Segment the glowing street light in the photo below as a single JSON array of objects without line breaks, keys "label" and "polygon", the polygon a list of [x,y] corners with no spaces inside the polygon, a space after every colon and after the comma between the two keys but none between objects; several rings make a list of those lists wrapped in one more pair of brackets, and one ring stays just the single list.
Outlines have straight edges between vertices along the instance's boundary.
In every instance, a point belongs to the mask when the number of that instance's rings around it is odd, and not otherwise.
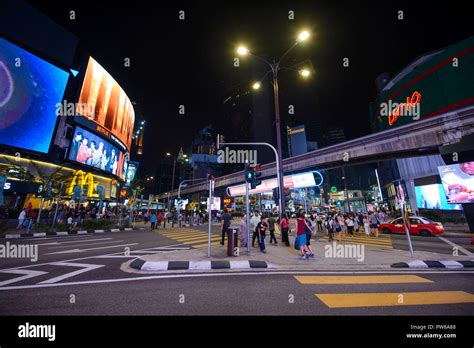
[{"label": "glowing street light", "polygon": [[300,42],[304,41],[308,39],[310,35],[308,31],[302,31],[298,36],[298,41]]},{"label": "glowing street light", "polygon": [[239,46],[237,49],[237,53],[242,56],[249,54],[249,50],[245,47],[243,46]]},{"label": "glowing street light", "polygon": [[307,69],[301,69],[299,72],[301,76],[305,77],[305,78],[309,76],[310,75],[310,71]]},{"label": "glowing street light", "polygon": [[257,90],[261,87],[261,83],[259,82],[255,82],[252,87],[253,89]]},{"label": "glowing street light", "polygon": [[171,153],[167,152],[169,153],[166,153],[166,156],[171,156]]}]

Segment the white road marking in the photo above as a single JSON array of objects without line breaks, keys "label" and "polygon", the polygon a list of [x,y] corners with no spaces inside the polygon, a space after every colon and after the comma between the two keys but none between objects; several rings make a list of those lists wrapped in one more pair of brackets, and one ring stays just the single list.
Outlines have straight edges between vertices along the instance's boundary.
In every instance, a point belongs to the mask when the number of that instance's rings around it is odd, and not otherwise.
[{"label": "white road marking", "polygon": [[140,243],[128,243],[130,244],[125,244],[113,246],[109,246],[93,248],[83,249],[77,249],[79,248],[74,249],[56,252],[44,254],[47,255],[60,254],[75,253],[93,250],[98,250],[102,249],[113,248],[129,246],[136,245]]},{"label": "white road marking", "polygon": [[0,282],[0,287],[5,285],[24,280],[38,276],[48,273],[48,272],[41,271],[27,270],[1,270],[0,272],[2,273],[17,274],[24,274],[24,276],[19,277]]},{"label": "white road marking", "polygon": [[39,283],[40,284],[51,284],[56,283],[60,281],[77,275],[86,272],[102,267],[105,265],[87,264],[74,263],[58,262],[54,262],[56,263],[51,263],[51,265],[60,266],[81,267],[83,268],[76,271],[75,271],[53,278],[47,280]]},{"label": "white road marking", "polygon": [[58,242],[60,241],[45,243],[40,243],[42,244],[36,243],[35,245],[43,246],[52,245],[59,245],[73,243],[79,243],[89,241],[95,241],[106,240],[110,240],[114,238],[97,238],[95,239],[83,239],[72,241]]},{"label": "white road marking", "polygon": [[458,250],[462,252],[468,256],[474,256],[474,254],[470,252],[464,248],[443,237],[439,236],[436,237],[440,239],[453,247],[457,248]]},{"label": "white road marking", "polygon": [[360,272],[348,271],[331,272],[325,271],[303,271],[299,272],[289,271],[262,272],[258,271],[248,272],[249,271],[239,272],[211,273],[185,274],[155,275],[151,276],[122,278],[71,282],[65,283],[45,284],[18,286],[0,287],[0,291],[41,288],[48,287],[70,286],[79,285],[98,284],[124,282],[145,280],[164,279],[188,278],[230,276],[248,276],[277,275],[317,274],[407,274],[445,274],[474,274],[474,271],[416,271],[410,270],[409,272],[405,271],[388,271],[381,270],[377,271],[358,271]]},{"label": "white road marking", "polygon": [[[74,245],[75,247],[80,248],[84,246],[93,245],[103,244],[118,243],[124,242],[124,240],[118,240],[114,241],[104,241],[100,242],[87,243],[76,245]],[[71,247],[70,245],[66,246],[67,245],[63,245],[61,246],[53,246],[48,248],[48,250],[64,248]]]}]

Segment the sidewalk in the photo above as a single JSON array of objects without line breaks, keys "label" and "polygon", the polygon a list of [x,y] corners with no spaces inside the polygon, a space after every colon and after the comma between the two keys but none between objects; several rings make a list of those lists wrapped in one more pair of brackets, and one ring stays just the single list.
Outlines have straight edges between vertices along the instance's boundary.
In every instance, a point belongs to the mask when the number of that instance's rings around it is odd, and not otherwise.
[{"label": "sidewalk", "polygon": [[[121,269],[126,272],[143,274],[168,272],[163,265],[170,261],[176,264],[180,263],[205,264],[210,261],[229,261],[232,269],[223,271],[239,271],[239,267],[232,266],[237,261],[247,265],[246,261],[260,261],[266,263],[269,271],[351,271],[374,270],[393,270],[392,265],[402,263],[407,263],[417,260],[444,261],[472,261],[473,257],[463,256],[454,256],[430,252],[415,252],[415,258],[411,258],[408,251],[375,248],[376,247],[365,247],[363,257],[356,258],[332,257],[325,247],[330,244],[323,240],[312,240],[311,244],[315,252],[315,257],[304,260],[299,257],[299,251],[294,249],[294,236],[290,236],[291,246],[287,247],[280,242],[277,246],[266,243],[267,254],[261,253],[258,248],[251,248],[251,253],[247,256],[247,248],[240,248],[240,257],[227,257],[227,247],[218,246],[211,249],[211,260],[207,256],[207,247],[198,249],[165,251],[161,253],[142,256],[140,260],[134,264],[135,268],[130,266],[133,260],[123,264]],[[157,264],[157,269],[144,271],[136,268],[137,264],[142,264],[147,261],[149,265]],[[193,272],[202,272],[202,269],[191,267],[188,269],[173,269],[174,272],[182,273]],[[212,272],[209,265],[203,269],[205,270]],[[242,267],[241,271],[249,271],[248,267]],[[154,267],[145,267],[150,270]],[[349,245],[344,243],[340,245]]]}]

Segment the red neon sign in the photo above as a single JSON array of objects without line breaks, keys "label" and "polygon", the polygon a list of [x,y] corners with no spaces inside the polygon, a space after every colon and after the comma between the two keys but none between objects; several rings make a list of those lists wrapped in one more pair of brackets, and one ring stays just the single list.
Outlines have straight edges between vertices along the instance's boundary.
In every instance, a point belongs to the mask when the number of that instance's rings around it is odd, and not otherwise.
[{"label": "red neon sign", "polygon": [[418,91],[414,91],[411,97],[412,98],[408,97],[406,99],[406,103],[401,103],[397,105],[393,112],[389,113],[388,118],[388,123],[391,127],[399,117],[400,115],[400,111],[405,107],[406,111],[410,111],[412,107],[414,107],[421,102],[421,95]]}]

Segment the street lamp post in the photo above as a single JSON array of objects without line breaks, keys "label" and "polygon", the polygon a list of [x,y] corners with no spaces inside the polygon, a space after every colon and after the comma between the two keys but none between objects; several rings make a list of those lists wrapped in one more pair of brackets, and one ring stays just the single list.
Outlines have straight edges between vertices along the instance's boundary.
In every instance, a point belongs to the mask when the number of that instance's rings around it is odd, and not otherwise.
[{"label": "street lamp post", "polygon": [[[301,62],[290,67],[282,67],[280,64],[285,56],[295,47],[300,43],[308,39],[309,35],[310,35],[308,31],[303,31],[298,35],[298,39],[296,41],[281,57],[278,61],[274,61],[271,63],[265,59],[249,51],[250,50],[243,46],[238,47],[237,52],[238,54],[243,56],[248,55],[252,56],[262,61],[268,65],[270,69],[261,80],[253,84],[253,89],[257,90],[261,87],[261,82],[270,71],[273,76],[273,82],[275,113],[276,141],[277,141],[277,155],[279,164],[277,168],[279,179],[279,188],[280,192],[279,196],[280,200],[280,210],[281,214],[285,214],[284,178],[282,159],[281,127],[280,122],[279,95],[278,72],[283,69],[288,70],[296,70],[293,68],[302,64]],[[310,75],[310,72],[307,68],[299,70],[299,73],[305,78]]]},{"label": "street lamp post", "polygon": [[[175,172],[176,162],[177,160],[175,156],[173,156],[169,153],[165,154],[172,157],[174,162],[173,165],[172,177],[172,181],[171,192],[175,191],[174,190]],[[170,200],[170,196],[168,194],[168,212],[172,211],[171,210]]]}]

